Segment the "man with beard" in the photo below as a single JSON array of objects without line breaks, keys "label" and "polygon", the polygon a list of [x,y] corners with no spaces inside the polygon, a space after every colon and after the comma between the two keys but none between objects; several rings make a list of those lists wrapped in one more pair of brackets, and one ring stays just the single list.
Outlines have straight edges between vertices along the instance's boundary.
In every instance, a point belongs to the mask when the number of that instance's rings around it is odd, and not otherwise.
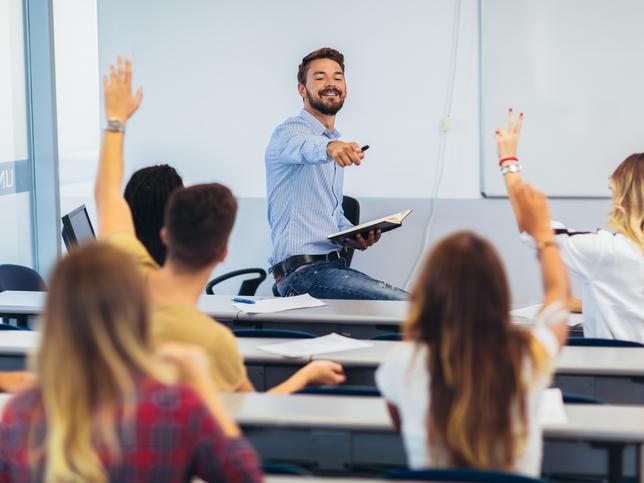
[{"label": "man with beard", "polygon": [[[364,154],[358,143],[339,141],[340,134],[334,127],[336,113],[342,108],[346,95],[343,54],[333,49],[321,48],[304,57],[298,71],[298,92],[305,104],[298,116],[288,119],[276,128],[267,147],[265,158],[267,178],[268,218],[272,233],[273,252],[269,261],[279,292],[283,297],[308,293],[317,298],[343,299],[406,300],[407,292],[346,267],[339,255],[340,246],[329,241],[327,235],[352,227],[342,210],[343,188],[343,167],[359,166],[364,158]],[[346,243],[362,251],[378,241],[381,233],[372,231],[366,239],[358,235],[356,239],[345,239]]]}]

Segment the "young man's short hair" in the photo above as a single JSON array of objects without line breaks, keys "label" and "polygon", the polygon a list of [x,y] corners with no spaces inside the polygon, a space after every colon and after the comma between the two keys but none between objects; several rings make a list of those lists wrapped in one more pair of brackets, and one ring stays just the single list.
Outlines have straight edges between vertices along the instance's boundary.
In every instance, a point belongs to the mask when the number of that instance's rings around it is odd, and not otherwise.
[{"label": "young man's short hair", "polygon": [[298,83],[305,85],[306,83],[306,78],[309,66],[312,61],[320,59],[331,59],[339,64],[343,73],[345,70],[343,54],[333,48],[321,48],[310,53],[303,58],[301,63],[298,68],[298,76],[297,74]]},{"label": "young man's short hair", "polygon": [[195,185],[187,188],[177,189],[170,198],[165,213],[165,225],[168,235],[168,256],[174,262],[192,271],[197,271],[212,263],[221,255],[227,244],[235,219],[237,208],[237,203],[231,191],[226,186],[216,183]]}]

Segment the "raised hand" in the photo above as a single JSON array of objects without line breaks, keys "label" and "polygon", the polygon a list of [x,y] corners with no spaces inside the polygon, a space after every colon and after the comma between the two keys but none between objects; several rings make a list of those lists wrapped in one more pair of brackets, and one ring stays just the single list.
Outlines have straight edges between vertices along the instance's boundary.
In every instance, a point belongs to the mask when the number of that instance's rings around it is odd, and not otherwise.
[{"label": "raised hand", "polygon": [[518,119],[515,120],[515,116],[511,107],[508,112],[508,125],[507,129],[500,128],[495,131],[495,136],[497,147],[498,158],[515,157],[516,155],[522,124],[524,116],[523,113],[519,113]]},{"label": "raised hand", "polygon": [[550,223],[550,216],[549,207],[545,196],[528,184],[521,182],[509,187],[510,195],[515,201],[517,209],[521,216],[522,228],[526,231],[538,242],[548,240],[553,237],[553,233]]},{"label": "raised hand", "polygon": [[359,166],[364,158],[364,154],[360,146],[356,143],[347,143],[340,141],[332,141],[327,146],[327,155],[330,157],[341,167],[349,166],[353,164]]},{"label": "raised hand", "polygon": [[104,90],[106,115],[109,120],[118,120],[124,125],[126,122],[138,108],[143,97],[143,92],[142,87],[139,87],[134,95],[132,93],[132,62],[118,57],[117,68],[111,65],[109,78],[106,74],[103,77],[103,84]]}]

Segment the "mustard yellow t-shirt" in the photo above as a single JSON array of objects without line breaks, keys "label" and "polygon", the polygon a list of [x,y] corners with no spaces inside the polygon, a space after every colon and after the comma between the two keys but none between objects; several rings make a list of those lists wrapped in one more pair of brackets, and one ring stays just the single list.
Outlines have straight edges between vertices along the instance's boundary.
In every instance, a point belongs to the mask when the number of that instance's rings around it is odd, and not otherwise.
[{"label": "mustard yellow t-shirt", "polygon": [[[152,308],[151,314],[152,342],[155,347],[167,342],[178,342],[192,344],[202,347],[210,359],[210,366],[212,377],[217,388],[222,391],[232,391],[241,385],[246,378],[246,372],[243,359],[234,336],[228,328],[202,313],[195,306],[183,305],[167,305],[155,303]],[[144,246],[132,233],[116,233],[107,238],[107,242],[119,248],[134,258],[142,273],[146,278],[151,271],[159,270],[159,266],[149,254]]]}]

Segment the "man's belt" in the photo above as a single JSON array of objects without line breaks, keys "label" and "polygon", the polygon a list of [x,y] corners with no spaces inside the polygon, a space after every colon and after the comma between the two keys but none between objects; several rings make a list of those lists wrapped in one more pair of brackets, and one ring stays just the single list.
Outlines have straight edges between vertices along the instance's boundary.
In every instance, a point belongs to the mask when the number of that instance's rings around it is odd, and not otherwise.
[{"label": "man's belt", "polygon": [[324,255],[295,255],[271,267],[271,270],[277,282],[281,281],[281,279],[288,275],[301,266],[321,261],[337,261],[341,260],[339,252],[335,251]]}]

